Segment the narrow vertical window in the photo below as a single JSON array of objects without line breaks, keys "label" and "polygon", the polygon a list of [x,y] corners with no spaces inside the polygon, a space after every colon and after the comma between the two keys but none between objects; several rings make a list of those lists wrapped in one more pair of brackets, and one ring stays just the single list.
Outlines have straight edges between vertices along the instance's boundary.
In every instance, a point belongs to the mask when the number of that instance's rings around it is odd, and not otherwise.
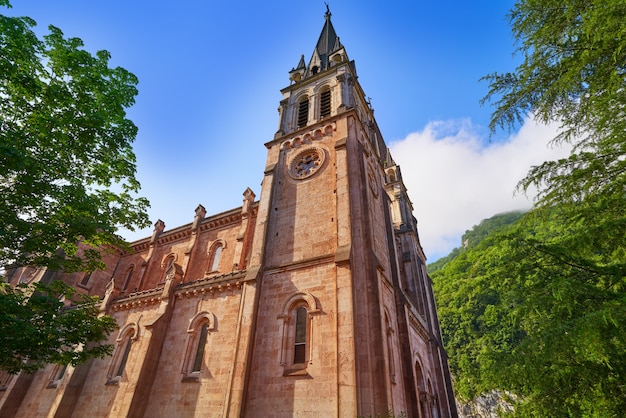
[{"label": "narrow vertical window", "polygon": [[56,376],[55,380],[61,380],[65,374],[67,367],[67,365],[62,365],[59,370]]},{"label": "narrow vertical window", "polygon": [[216,330],[216,318],[213,313],[206,311],[202,311],[190,320],[189,326],[187,330],[188,335],[187,346],[184,355],[182,374],[182,382],[199,382],[203,375],[203,369],[208,368],[208,359],[205,354],[209,352],[210,342],[209,336],[211,332]]},{"label": "narrow vertical window", "polygon": [[388,365],[389,371],[390,381],[395,384],[395,367],[393,347],[394,347],[393,342],[393,329],[390,322],[386,311],[384,315],[385,321],[386,340],[387,346]]},{"label": "narrow vertical window", "polygon": [[315,356],[312,351],[316,345],[314,339],[315,334],[314,329],[313,317],[322,313],[314,296],[306,292],[296,292],[289,298],[283,306],[281,313],[278,317],[282,322],[280,332],[282,336],[279,361],[283,369],[283,376],[302,376],[307,374],[306,368],[313,364],[313,360]]},{"label": "narrow vertical window", "polygon": [[132,341],[129,334],[128,337],[125,339],[122,354],[115,372],[114,377],[121,377],[124,371],[127,362],[131,347]]},{"label": "narrow vertical window", "polygon": [[87,283],[88,285],[92,273],[86,273],[83,277],[80,283],[81,286],[87,286]]},{"label": "narrow vertical window", "polygon": [[131,349],[133,341],[137,339],[138,335],[138,328],[137,324],[129,324],[120,331],[119,337],[117,340],[117,347],[113,356],[113,360],[107,374],[107,385],[117,385],[124,373]]},{"label": "narrow vertical window", "polygon": [[298,307],[296,314],[295,330],[294,347],[294,364],[301,364],[306,362],[306,335],[307,315],[307,311],[305,307]]},{"label": "narrow vertical window", "polygon": [[175,257],[174,255],[170,255],[167,259],[163,266],[164,266],[163,274],[162,278],[162,282],[164,282],[167,280],[168,274],[175,261]]},{"label": "narrow vertical window", "polygon": [[193,366],[191,372],[199,372],[201,371],[205,348],[206,347],[208,332],[208,327],[209,327],[208,323],[204,323],[201,328],[196,348],[194,361]]},{"label": "narrow vertical window", "polygon": [[122,290],[125,291],[126,291],[130,282],[131,276],[132,278],[133,270],[134,270],[132,266],[127,270]]},{"label": "narrow vertical window", "polygon": [[221,258],[222,250],[223,249],[221,243],[214,248],[211,266],[210,271],[218,271],[220,259]]},{"label": "narrow vertical window", "polygon": [[307,96],[304,96],[300,101],[298,107],[298,114],[297,123],[298,127],[303,127],[307,125],[308,121],[309,104],[309,100]]},{"label": "narrow vertical window", "polygon": [[331,93],[330,89],[326,89],[321,92],[320,97],[320,118],[323,118],[331,115]]},{"label": "narrow vertical window", "polygon": [[48,388],[56,388],[61,382],[65,374],[67,367],[67,365],[56,365],[53,369],[52,373],[51,373],[47,387]]}]

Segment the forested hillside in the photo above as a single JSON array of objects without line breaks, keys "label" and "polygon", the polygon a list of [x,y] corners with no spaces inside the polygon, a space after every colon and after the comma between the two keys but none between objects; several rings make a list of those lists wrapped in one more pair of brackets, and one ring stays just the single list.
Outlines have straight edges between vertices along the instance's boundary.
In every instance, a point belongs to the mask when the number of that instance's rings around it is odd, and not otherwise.
[{"label": "forested hillside", "polygon": [[472,229],[466,231],[461,238],[461,246],[454,249],[446,256],[441,258],[427,266],[429,275],[440,269],[458,256],[460,252],[473,248],[481,241],[488,236],[499,231],[503,227],[514,223],[522,217],[523,212],[508,212],[495,215],[490,218],[482,220],[479,224],[472,227]]},{"label": "forested hillside", "polygon": [[[463,236],[463,246],[453,251],[441,264],[429,266],[437,300],[444,342],[448,351],[458,397],[467,400],[496,389],[519,395],[516,411],[521,416],[618,416],[626,407],[626,391],[623,384],[626,380],[626,294],[625,290],[626,260],[624,249],[624,225],[617,225],[623,218],[611,219],[612,210],[603,214],[600,208],[563,205],[547,210],[536,210],[523,215],[518,213],[497,215],[480,223]],[[598,216],[589,216],[588,210],[595,211]],[[623,207],[613,207],[620,214]]]}]

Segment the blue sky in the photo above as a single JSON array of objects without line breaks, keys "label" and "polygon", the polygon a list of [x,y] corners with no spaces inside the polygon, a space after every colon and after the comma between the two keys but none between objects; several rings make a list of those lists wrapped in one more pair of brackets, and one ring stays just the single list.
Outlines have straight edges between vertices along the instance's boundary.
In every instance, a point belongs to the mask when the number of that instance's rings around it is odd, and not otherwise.
[{"label": "blue sky", "polygon": [[[105,49],[112,53],[111,65],[122,66],[139,77],[139,96],[128,114],[140,130],[134,145],[142,194],[151,201],[150,219],[162,219],[169,229],[192,221],[196,206],[201,202],[212,215],[241,205],[244,188],[249,187],[259,196],[266,154],[264,145],[276,132],[279,90],[289,84],[288,71],[296,65],[302,53],[308,61],[324,22],[324,1],[220,2],[181,0],[176,2],[154,1],[13,0],[13,8],[1,13],[30,16],[38,23],[37,32],[44,34],[49,23],[59,27],[67,36],[80,37],[89,51]],[[530,121],[514,133],[500,132],[490,138],[487,128],[492,108],[478,104],[489,86],[478,79],[491,72],[512,71],[520,58],[513,56],[515,45],[505,16],[514,1],[341,1],[330,1],[333,24],[350,58],[356,62],[360,84],[371,99],[380,129],[402,169],[419,224],[423,246],[431,262],[460,244],[460,235],[482,219],[502,211],[529,207],[529,200],[512,194],[515,184],[531,166],[562,152],[545,146],[555,128],[536,126]],[[150,229],[124,235],[130,240],[150,235]]]}]

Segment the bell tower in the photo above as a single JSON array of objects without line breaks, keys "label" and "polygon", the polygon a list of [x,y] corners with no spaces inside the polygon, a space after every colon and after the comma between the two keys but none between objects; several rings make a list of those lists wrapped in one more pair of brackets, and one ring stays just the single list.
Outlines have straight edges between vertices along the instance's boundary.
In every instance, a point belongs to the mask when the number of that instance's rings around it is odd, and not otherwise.
[{"label": "bell tower", "polygon": [[441,341],[434,301],[410,201],[398,167],[393,160],[376,123],[373,110],[357,80],[356,65],[351,61],[331,22],[331,12],[327,9],[322,30],[308,63],[303,56],[289,74],[289,85],[281,90],[278,131],[266,145],[268,153],[248,271],[253,272],[257,287],[243,408],[244,416],[322,416],[351,417],[404,412],[408,417],[457,416],[447,364]]}]

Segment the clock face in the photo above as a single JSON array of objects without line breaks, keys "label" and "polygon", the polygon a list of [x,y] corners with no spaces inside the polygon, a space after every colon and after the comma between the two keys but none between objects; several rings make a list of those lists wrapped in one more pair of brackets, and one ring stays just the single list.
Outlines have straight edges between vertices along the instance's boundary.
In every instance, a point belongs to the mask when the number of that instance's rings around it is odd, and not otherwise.
[{"label": "clock face", "polygon": [[325,154],[324,150],[318,147],[309,147],[299,152],[291,161],[289,165],[289,173],[292,178],[297,179],[304,179],[312,176],[320,170],[325,160]]}]

